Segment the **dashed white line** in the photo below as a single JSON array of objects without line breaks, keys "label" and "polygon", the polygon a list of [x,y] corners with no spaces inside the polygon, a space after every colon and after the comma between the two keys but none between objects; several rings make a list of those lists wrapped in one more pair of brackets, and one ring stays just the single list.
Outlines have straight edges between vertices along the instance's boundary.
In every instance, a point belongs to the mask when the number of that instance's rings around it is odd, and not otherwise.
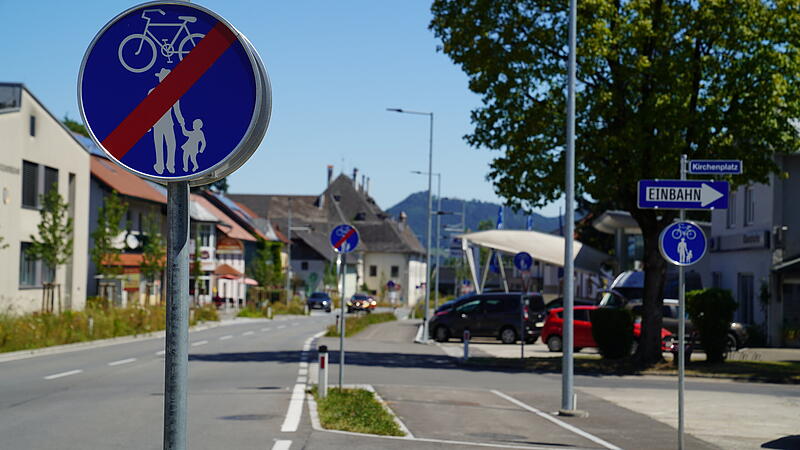
[{"label": "dashed white line", "polygon": [[108,366],[114,366],[121,365],[129,363],[136,361],[136,358],[127,358],[129,359],[125,359],[111,362],[108,363]]},{"label": "dashed white line", "polygon": [[277,440],[274,445],[273,444],[272,450],[289,450],[291,446],[292,441],[290,440]]},{"label": "dashed white line", "polygon": [[255,333],[252,331],[248,331],[241,334],[244,336],[252,335]]},{"label": "dashed white line", "polygon": [[291,326],[297,326],[300,324],[296,322],[291,324],[293,325]]},{"label": "dashed white line", "polygon": [[84,372],[82,371],[84,370],[82,370],[78,369],[59,373],[43,377],[46,380],[50,380],[68,376],[80,373]]},{"label": "dashed white line", "polygon": [[300,421],[305,394],[304,395],[305,387],[305,383],[302,384],[298,383],[294,387],[287,412],[285,420],[282,425],[281,432],[296,432]]},{"label": "dashed white line", "polygon": [[286,328],[286,325],[282,325],[277,328],[280,329]]},{"label": "dashed white line", "polygon": [[[264,327],[266,328],[261,328],[261,330],[260,331],[264,332],[271,331],[271,328],[269,327]],[[290,440],[289,442],[291,442]]]},{"label": "dashed white line", "polygon": [[231,339],[234,337],[231,335],[226,335],[221,337],[220,336],[219,340],[226,340]]},{"label": "dashed white line", "polygon": [[206,340],[201,340],[203,341],[198,341],[191,344],[193,346],[198,346],[207,344],[209,342]]},{"label": "dashed white line", "polygon": [[159,356],[165,355],[166,351],[165,350],[161,350],[155,353],[158,357]]},{"label": "dashed white line", "polygon": [[539,410],[497,390],[490,390],[495,394],[504,399],[545,419],[550,421],[559,426],[578,435],[590,440],[610,450],[621,450],[620,448],[602,439],[554,417]]},{"label": "dashed white line", "polygon": [[302,368],[298,371],[298,375],[308,375],[308,369],[306,368]]},{"label": "dashed white line", "polygon": [[308,380],[306,376],[298,376],[297,380],[295,381],[298,383],[303,383],[303,384],[307,383]]}]

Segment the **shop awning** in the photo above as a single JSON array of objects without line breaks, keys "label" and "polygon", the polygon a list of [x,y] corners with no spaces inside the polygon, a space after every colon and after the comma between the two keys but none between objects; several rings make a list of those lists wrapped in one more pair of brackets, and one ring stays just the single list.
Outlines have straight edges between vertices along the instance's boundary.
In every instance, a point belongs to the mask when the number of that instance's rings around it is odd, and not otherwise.
[{"label": "shop awning", "polygon": [[245,275],[231,266],[227,264],[221,264],[214,269],[214,274],[222,278],[229,279],[236,279],[241,278]]},{"label": "shop awning", "polygon": [[259,283],[255,280],[251,278],[244,278],[244,283],[245,285],[258,286]]}]

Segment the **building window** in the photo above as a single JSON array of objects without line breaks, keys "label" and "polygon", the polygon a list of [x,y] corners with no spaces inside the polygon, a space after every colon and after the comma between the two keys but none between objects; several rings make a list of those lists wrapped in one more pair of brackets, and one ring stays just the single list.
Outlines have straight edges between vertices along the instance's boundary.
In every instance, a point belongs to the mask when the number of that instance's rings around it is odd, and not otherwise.
[{"label": "building window", "polygon": [[31,137],[35,137],[36,133],[36,117],[32,115],[30,116],[29,127],[29,133]]},{"label": "building window", "polygon": [[754,311],[753,298],[754,300],[754,276],[751,274],[740,274],[738,276],[738,300],[739,306],[738,311],[739,317],[739,321],[748,324],[752,324],[754,319],[753,315]]},{"label": "building window", "polygon": [[373,265],[370,265],[369,268],[369,276],[372,277],[376,277],[377,275],[377,266]]},{"label": "building window", "polygon": [[21,86],[4,85],[0,85],[0,113],[10,112],[19,110],[21,102]]},{"label": "building window", "polygon": [[206,224],[199,225],[199,229],[200,245],[203,247],[211,247],[211,226]]},{"label": "building window", "polygon": [[29,162],[23,160],[22,193],[22,203],[23,207],[40,208],[40,196],[44,195],[52,189],[58,189],[58,169],[53,168]]},{"label": "building window", "polygon": [[42,261],[34,259],[27,253],[32,244],[28,242],[21,242],[20,247],[19,282],[20,287],[34,287],[39,286],[43,283],[49,283],[55,281],[55,268],[49,266]]},{"label": "building window", "polygon": [[22,205],[27,207],[36,208],[38,205],[38,165],[27,161],[23,161],[22,190]]},{"label": "building window", "polygon": [[722,287],[722,273],[720,272],[712,272],[712,287],[714,288],[721,289]]},{"label": "building window", "polygon": [[744,210],[745,214],[744,220],[744,224],[747,225],[753,224],[755,220],[755,201],[753,188],[749,186],[745,188]]},{"label": "building window", "polygon": [[301,270],[303,271],[307,271],[309,267],[309,266],[308,262],[304,262],[306,261],[302,262],[301,263]]},{"label": "building window", "polygon": [[399,277],[399,266],[391,266],[391,276],[392,278],[396,278]]},{"label": "building window", "polygon": [[735,228],[736,224],[736,192],[734,191],[730,193],[729,199],[729,203],[727,211],[727,228]]}]

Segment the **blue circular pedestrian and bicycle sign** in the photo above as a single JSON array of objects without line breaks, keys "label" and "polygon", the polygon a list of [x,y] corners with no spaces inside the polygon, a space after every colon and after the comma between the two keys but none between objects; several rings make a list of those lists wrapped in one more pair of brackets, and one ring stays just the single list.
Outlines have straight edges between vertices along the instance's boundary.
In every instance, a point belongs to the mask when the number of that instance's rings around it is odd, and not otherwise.
[{"label": "blue circular pedestrian and bicycle sign", "polygon": [[247,38],[216,13],[194,3],[174,1],[148,3],[136,6],[120,14],[103,27],[89,46],[82,62],[78,80],[78,99],[80,111],[91,137],[111,159],[137,175],[160,182],[189,181],[193,185],[207,184],[230,174],[244,163],[258,147],[266,131],[271,113],[271,90],[267,74],[259,56]]},{"label": "blue circular pedestrian and bicycle sign", "polygon": [[330,234],[330,242],[334,249],[338,253],[348,253],[354,251],[359,242],[359,236],[357,230],[350,225],[342,224],[335,227]]},{"label": "blue circular pedestrian and bicycle sign", "polygon": [[514,264],[517,269],[524,272],[529,271],[532,266],[533,260],[530,254],[526,252],[519,252],[514,257]]},{"label": "blue circular pedestrian and bicycle sign", "polygon": [[659,240],[659,248],[662,255],[667,261],[675,265],[682,266],[688,266],[696,263],[703,257],[707,249],[707,242],[706,237],[702,229],[695,223],[688,221],[680,221],[667,226],[661,233]]}]

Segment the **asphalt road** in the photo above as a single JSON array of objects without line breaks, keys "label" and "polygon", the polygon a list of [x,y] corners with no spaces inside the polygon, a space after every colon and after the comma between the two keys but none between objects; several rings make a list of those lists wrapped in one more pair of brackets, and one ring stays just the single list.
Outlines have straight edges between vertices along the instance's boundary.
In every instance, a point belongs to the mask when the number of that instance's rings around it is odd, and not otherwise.
[{"label": "asphalt road", "polygon": [[[36,357],[0,363],[0,449],[157,449],[162,447],[163,393],[164,369],[163,342],[162,338],[141,340],[112,346]],[[281,432],[294,386],[297,382],[304,342],[331,322],[332,316],[324,315],[271,321],[263,320],[237,322],[190,333],[189,400],[188,442],[191,449],[271,449],[275,441],[291,435]]]}]

